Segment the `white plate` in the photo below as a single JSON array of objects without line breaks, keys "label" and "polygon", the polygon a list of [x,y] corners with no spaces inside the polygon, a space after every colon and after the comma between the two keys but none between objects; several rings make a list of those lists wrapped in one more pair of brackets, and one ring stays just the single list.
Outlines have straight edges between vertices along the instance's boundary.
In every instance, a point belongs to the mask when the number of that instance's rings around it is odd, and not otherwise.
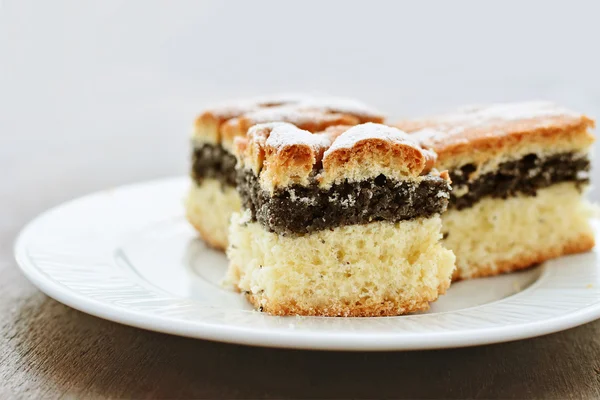
[{"label": "white plate", "polygon": [[219,282],[226,269],[225,255],[206,248],[184,220],[182,200],[189,181],[185,177],[129,186],[90,195],[67,203],[41,215],[25,228],[17,241],[15,252],[18,263],[28,278],[45,293],[66,305],[99,317],[146,329],[198,338],[262,346],[338,350],[405,350],[471,346],[527,338],[567,329],[600,317],[600,266],[597,252],[564,257],[520,273],[456,283],[424,314],[396,317],[364,318],[276,317],[253,311],[240,295],[220,288]]}]

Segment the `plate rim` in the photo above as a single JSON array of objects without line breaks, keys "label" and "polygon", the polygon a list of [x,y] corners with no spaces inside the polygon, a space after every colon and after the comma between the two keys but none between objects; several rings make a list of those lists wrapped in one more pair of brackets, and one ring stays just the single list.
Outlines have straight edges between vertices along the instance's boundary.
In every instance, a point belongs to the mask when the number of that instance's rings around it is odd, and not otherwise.
[{"label": "plate rim", "polygon": [[[436,331],[428,334],[418,333],[374,333],[294,331],[268,331],[223,324],[215,324],[200,320],[191,321],[119,307],[84,295],[53,279],[30,259],[26,249],[26,243],[36,225],[50,214],[75,203],[108,192],[101,190],[65,202],[40,213],[22,228],[14,242],[14,254],[17,264],[26,277],[41,291],[53,299],[82,312],[111,321],[142,329],[186,337],[229,343],[266,347],[323,350],[350,351],[402,351],[468,347],[519,340],[546,335],[575,327],[600,318],[600,302],[583,307],[573,312],[522,324],[488,328],[466,329],[462,331]],[[184,177],[172,177],[118,186],[110,191],[141,188],[146,186],[161,185],[183,181]],[[545,265],[545,269],[535,283],[547,272]],[[305,317],[271,317],[275,318],[307,318]]]}]

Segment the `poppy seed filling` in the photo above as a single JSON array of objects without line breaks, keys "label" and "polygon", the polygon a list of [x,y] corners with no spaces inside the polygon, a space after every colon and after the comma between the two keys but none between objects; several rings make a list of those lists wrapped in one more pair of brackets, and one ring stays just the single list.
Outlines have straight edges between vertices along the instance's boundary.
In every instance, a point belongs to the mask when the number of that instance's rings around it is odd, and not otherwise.
[{"label": "poppy seed filling", "polygon": [[[453,191],[450,198],[450,208],[462,209],[470,207],[484,197],[489,197],[506,199],[520,193],[531,196],[535,196],[537,190],[544,188],[557,183],[570,181],[582,185],[589,183],[589,172],[591,167],[589,158],[575,153],[561,153],[542,158],[535,154],[530,154],[518,160],[505,162],[499,165],[497,170],[481,175],[471,181],[470,176],[477,168],[471,163],[449,172],[452,181]],[[455,194],[464,192],[461,197]]]},{"label": "poppy seed filling", "polygon": [[534,154],[527,155],[521,159],[502,163],[497,169],[471,180],[469,176],[477,170],[474,164],[468,164],[449,172],[453,189],[445,198],[442,193],[448,194],[447,183],[439,177],[427,176],[418,184],[406,181],[402,182],[391,180],[382,175],[359,182],[335,184],[325,191],[315,182],[308,186],[295,185],[276,191],[273,195],[261,189],[257,177],[249,171],[245,170],[236,172],[236,157],[220,145],[204,143],[194,147],[192,158],[192,177],[199,184],[206,178],[216,179],[226,186],[233,187],[237,185],[245,208],[251,210],[253,220],[258,221],[269,230],[280,233],[306,233],[346,225],[367,223],[373,221],[397,221],[426,216],[442,212],[448,207],[460,210],[471,207],[482,198],[487,197],[507,199],[520,193],[534,197],[538,190],[560,182],[574,182],[581,186],[589,184],[590,158],[574,153],[562,153],[542,158]]},{"label": "poppy seed filling", "polygon": [[234,155],[229,152],[220,145],[206,143],[202,143],[194,147],[192,155],[192,177],[197,183],[201,183],[203,179],[207,178],[219,180],[223,185],[235,187],[236,183],[236,170],[235,172],[236,159]]},{"label": "poppy seed filling", "polygon": [[347,225],[364,224],[377,221],[397,222],[422,217],[427,217],[444,212],[448,204],[450,186],[447,181],[437,176],[429,175],[417,181],[399,181],[388,178],[384,175],[358,182],[345,182],[333,185],[329,188],[321,188],[316,181],[307,186],[295,185],[277,189],[272,193],[262,188],[258,178],[252,171],[240,169],[238,173],[238,191],[242,199],[243,208],[250,210],[252,220],[259,222],[266,230],[282,234],[303,234]]}]

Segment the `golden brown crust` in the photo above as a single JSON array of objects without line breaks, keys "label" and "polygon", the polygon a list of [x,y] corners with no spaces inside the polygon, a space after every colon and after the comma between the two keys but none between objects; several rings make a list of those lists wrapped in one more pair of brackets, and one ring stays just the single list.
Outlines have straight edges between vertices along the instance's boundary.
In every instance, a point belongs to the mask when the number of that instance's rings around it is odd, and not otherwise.
[{"label": "golden brown crust", "polygon": [[254,125],[245,137],[237,137],[233,150],[243,167],[253,170],[255,174],[260,176],[263,186],[270,189],[291,184],[307,185],[311,176],[322,162],[322,167],[316,180],[325,187],[339,180],[360,180],[381,174],[391,177],[413,179],[430,172],[435,161],[435,153],[422,148],[410,136],[395,128],[379,124],[367,123],[348,128],[344,126],[332,127],[325,131],[312,134],[286,122]]},{"label": "golden brown crust", "polygon": [[306,99],[305,95],[290,94],[290,95],[283,94],[281,95],[267,96],[248,99],[239,99],[219,104],[212,108],[205,110],[196,118],[194,126],[194,135],[195,139],[216,144],[221,143],[221,137],[220,132],[222,124],[230,119],[265,108],[282,106],[292,104],[296,104]]},{"label": "golden brown crust", "polygon": [[268,123],[253,126],[245,137],[238,137],[234,145],[234,151],[243,168],[252,169],[256,175],[260,175],[262,180],[268,182],[271,188],[297,183],[306,185],[316,163],[321,161],[324,151],[330,144],[329,134],[313,134],[308,131],[302,130],[290,123]]},{"label": "golden brown crust", "polygon": [[300,304],[297,300],[291,299],[286,302],[275,303],[264,297],[254,294],[246,294],[246,298],[256,309],[273,315],[282,316],[311,316],[334,317],[372,317],[395,316],[409,314],[428,310],[431,303],[437,300],[439,294],[444,294],[448,287],[450,282],[449,281],[439,287],[437,293],[424,293],[421,297],[409,299],[390,299],[383,301],[373,301],[369,299],[361,299],[351,304],[333,301],[326,306],[312,307]]},{"label": "golden brown crust", "polygon": [[501,104],[465,109],[449,114],[425,118],[400,121],[394,126],[417,135],[425,146],[434,149],[438,154],[438,165],[450,168],[457,158],[465,158],[466,162],[482,163],[489,159],[515,150],[526,145],[555,146],[571,147],[575,149],[584,149],[593,143],[594,139],[588,130],[595,126],[594,120],[584,115],[567,110],[550,103],[538,102]]},{"label": "golden brown crust", "polygon": [[287,122],[292,124],[303,130],[311,132],[317,132],[322,131],[331,126],[340,125],[355,125],[361,122],[357,116],[335,113],[318,110],[304,110],[293,107],[272,107],[274,108],[264,109],[235,118],[231,119],[223,124],[221,128],[221,143],[226,147],[230,147],[235,137],[244,136],[250,127],[257,124],[272,122]]},{"label": "golden brown crust", "polygon": [[354,99],[327,97],[317,97],[304,94],[286,94],[242,100],[238,100],[225,103],[204,111],[195,119],[194,136],[195,140],[230,146],[232,139],[236,136],[244,135],[249,127],[257,123],[280,121],[293,123],[297,122],[302,128],[313,132],[322,130],[331,125],[346,124],[354,125],[365,122],[381,122],[385,119],[381,113]]},{"label": "golden brown crust", "polygon": [[354,99],[337,97],[323,96],[311,96],[306,98],[300,103],[296,105],[299,108],[310,110],[319,110],[331,113],[334,113],[350,115],[358,118],[358,123],[374,122],[375,123],[383,123],[385,118],[382,113],[361,102]]},{"label": "golden brown crust", "polygon": [[398,177],[402,176],[415,178],[431,171],[436,159],[436,154],[419,146],[417,142],[410,140],[410,136],[395,128],[379,124],[368,123],[353,127],[335,138],[328,150],[323,155],[323,174],[319,179],[321,183],[325,185],[345,179],[354,180],[381,174],[392,177]]},{"label": "golden brown crust", "polygon": [[331,126],[324,130],[322,133],[327,135],[329,137],[330,141],[331,142],[332,142],[336,139],[342,134],[348,130],[353,126],[351,125],[334,125],[336,126]]},{"label": "golden brown crust", "polygon": [[245,295],[249,302],[257,309],[272,315],[283,316],[310,316],[333,317],[372,317],[395,316],[407,314],[421,311],[425,311],[429,309],[429,301],[421,299],[417,299],[403,302],[387,301],[375,304],[357,304],[353,305],[339,304],[332,304],[325,307],[303,307],[292,300],[287,303],[277,303],[273,304],[255,295]]},{"label": "golden brown crust", "polygon": [[504,260],[493,263],[495,264],[477,265],[469,265],[469,269],[476,271],[468,276],[462,276],[458,267],[455,271],[452,278],[453,282],[458,280],[493,276],[518,271],[534,266],[545,261],[566,255],[586,252],[591,250],[595,245],[595,239],[593,235],[583,234],[577,238],[567,242],[558,247],[551,247],[541,250],[536,253],[518,256],[511,260]]},{"label": "golden brown crust", "polygon": [[293,94],[280,94],[256,97],[252,98],[232,100],[218,104],[211,108],[205,110],[196,118],[196,125],[200,124],[205,121],[215,121],[221,123],[244,114],[265,108],[282,106],[287,105],[298,104],[306,101],[310,96],[303,94]]},{"label": "golden brown crust", "polygon": [[210,111],[206,111],[196,118],[194,126],[194,132],[193,136],[194,140],[202,140],[200,141],[216,144],[220,142],[220,135],[219,133],[220,127],[223,121],[218,115],[214,114]]}]

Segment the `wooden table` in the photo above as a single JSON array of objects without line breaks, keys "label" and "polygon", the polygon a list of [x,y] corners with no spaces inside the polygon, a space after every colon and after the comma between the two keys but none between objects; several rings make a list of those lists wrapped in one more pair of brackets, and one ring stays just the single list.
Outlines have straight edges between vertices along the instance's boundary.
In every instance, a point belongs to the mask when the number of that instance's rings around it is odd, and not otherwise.
[{"label": "wooden table", "polygon": [[4,135],[0,137],[0,171],[4,171],[0,194],[2,205],[0,217],[0,398],[108,397],[113,398],[274,398],[305,397],[492,398],[600,398],[600,321],[553,335],[510,343],[453,350],[374,353],[342,353],[284,350],[246,347],[177,337],[130,328],[81,313],[52,300],[35,289],[18,270],[12,255],[12,245],[19,228],[44,209],[85,193],[121,184],[185,172],[187,143],[166,132],[146,135],[141,148],[139,135],[120,132],[116,136],[101,129],[82,137],[78,130],[70,130],[50,136],[40,131],[26,136]]}]

